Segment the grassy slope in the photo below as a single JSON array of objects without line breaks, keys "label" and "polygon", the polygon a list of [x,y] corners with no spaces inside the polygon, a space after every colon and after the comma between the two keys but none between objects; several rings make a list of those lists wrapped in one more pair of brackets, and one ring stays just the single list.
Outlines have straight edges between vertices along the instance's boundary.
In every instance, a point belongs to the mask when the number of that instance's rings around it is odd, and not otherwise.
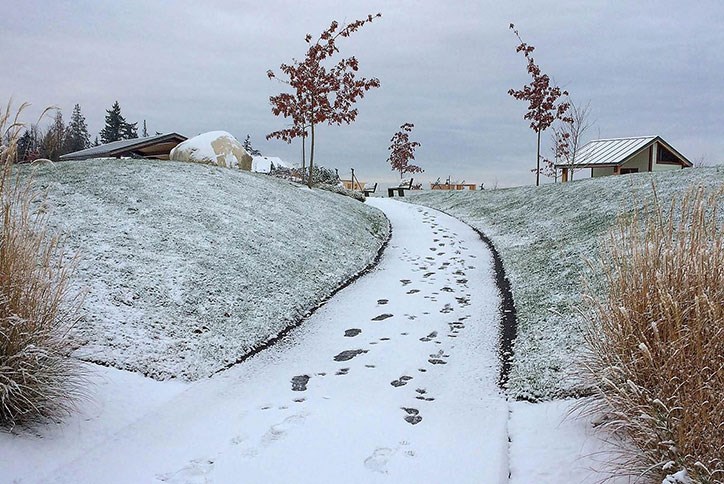
[{"label": "grassy slope", "polygon": [[[681,198],[690,185],[712,186],[724,184],[724,167],[714,167],[655,174],[642,174],[577,181],[572,183],[476,192],[428,192],[412,195],[409,201],[440,209],[452,214],[481,230],[491,238],[500,252],[513,289],[519,321],[519,333],[515,348],[515,360],[509,384],[510,395],[518,398],[545,399],[573,394],[579,391],[565,373],[581,343],[581,295],[583,291],[582,276],[590,272],[586,261],[598,256],[600,239],[615,222],[618,215],[628,213],[633,208],[653,199],[651,184],[654,180],[659,197],[666,206],[673,199]],[[724,206],[719,214],[724,215]]]},{"label": "grassy slope", "polygon": [[388,233],[388,224],[381,212],[353,199],[324,191],[304,189],[270,177],[201,165],[170,162],[127,160],[92,160],[41,166],[36,173],[37,183],[49,189],[48,206],[52,224],[67,234],[70,247],[81,254],[76,286],[89,289],[84,306],[85,317],[75,332],[81,358],[140,372],[161,379],[172,377],[195,379],[208,375],[234,361],[297,320],[344,281],[372,261]]}]

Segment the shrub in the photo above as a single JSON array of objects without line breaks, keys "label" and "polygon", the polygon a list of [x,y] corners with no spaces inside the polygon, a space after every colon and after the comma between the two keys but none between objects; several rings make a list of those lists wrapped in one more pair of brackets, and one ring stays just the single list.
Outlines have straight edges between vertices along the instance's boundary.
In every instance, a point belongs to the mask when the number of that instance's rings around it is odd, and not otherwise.
[{"label": "shrub", "polygon": [[[85,380],[80,361],[68,356],[71,350],[68,332],[77,318],[80,298],[69,293],[69,281],[74,265],[63,252],[62,240],[49,235],[45,218],[41,215],[33,213],[32,207],[40,198],[30,179],[23,180],[13,174],[12,162],[15,156],[19,130],[18,115],[12,118],[9,104],[4,113],[0,113],[0,132],[6,142],[0,149],[2,172],[0,176],[0,207],[3,225],[0,235],[0,426],[11,427],[49,417],[56,418],[68,412],[77,398],[82,395]],[[23,112],[24,104],[17,113]]]},{"label": "shrub", "polygon": [[702,189],[691,189],[677,207],[676,202],[666,211],[656,204],[650,216],[641,221],[638,213],[611,232],[600,262],[609,294],[593,303],[594,317],[586,334],[586,350],[582,374],[595,389],[591,410],[607,414],[608,418],[604,426],[621,436],[627,458],[622,461],[626,471],[660,482],[670,475],[687,476],[694,483],[724,483],[724,297],[724,235],[718,209],[724,201],[724,187],[708,194]]}]

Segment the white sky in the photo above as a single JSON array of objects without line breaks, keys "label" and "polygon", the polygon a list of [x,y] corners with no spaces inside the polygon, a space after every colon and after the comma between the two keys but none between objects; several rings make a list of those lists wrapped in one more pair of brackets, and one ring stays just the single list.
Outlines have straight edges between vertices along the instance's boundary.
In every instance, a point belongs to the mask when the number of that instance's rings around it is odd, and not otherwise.
[{"label": "white sky", "polygon": [[300,157],[300,143],[267,142],[263,136],[286,125],[285,120],[272,115],[268,99],[285,87],[266,78],[266,70],[305,54],[304,34],[318,35],[334,19],[348,22],[379,11],[383,16],[339,44],[343,55],[358,57],[361,76],[380,78],[383,87],[369,92],[358,105],[360,113],[355,124],[319,130],[316,160],[345,174],[353,166],[361,180],[392,181],[398,176],[386,163],[390,138],[404,121],[416,124],[412,138],[421,142],[416,161],[427,171],[416,178],[426,181],[442,177],[501,186],[531,184],[536,137],[522,118],[527,105],[508,96],[507,89],[520,87],[529,81],[522,55],[514,53],[517,40],[507,26],[514,21],[525,41],[535,46],[537,63],[579,102],[590,101],[596,123],[589,138],[659,134],[693,162],[703,157],[709,164],[724,163],[724,5],[720,0],[680,1],[527,0],[523,1],[279,1],[124,1],[120,2],[28,0],[4,8],[0,21],[0,56],[7,69],[0,79],[0,99],[32,102],[26,121],[31,121],[45,105],[59,105],[67,122],[75,102],[80,104],[93,137],[102,128],[105,111],[118,99],[127,121],[147,121],[149,133],[175,131],[188,136],[211,130],[227,130],[242,140],[249,133],[255,146],[265,154],[295,161]]}]

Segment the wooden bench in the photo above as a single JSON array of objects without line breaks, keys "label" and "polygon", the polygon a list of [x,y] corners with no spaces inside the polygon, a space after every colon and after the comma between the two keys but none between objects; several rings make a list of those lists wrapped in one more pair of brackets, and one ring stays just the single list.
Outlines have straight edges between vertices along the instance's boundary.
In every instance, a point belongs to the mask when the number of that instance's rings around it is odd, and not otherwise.
[{"label": "wooden bench", "polygon": [[369,187],[369,185],[365,184],[365,185],[362,191],[364,192],[365,197],[369,197],[371,194],[376,192],[377,184],[376,182],[373,187]]},{"label": "wooden bench", "polygon": [[404,197],[404,190],[410,190],[412,187],[413,178],[402,182],[396,187],[392,187],[388,188],[388,197],[394,197],[394,192],[397,191],[399,197]]}]

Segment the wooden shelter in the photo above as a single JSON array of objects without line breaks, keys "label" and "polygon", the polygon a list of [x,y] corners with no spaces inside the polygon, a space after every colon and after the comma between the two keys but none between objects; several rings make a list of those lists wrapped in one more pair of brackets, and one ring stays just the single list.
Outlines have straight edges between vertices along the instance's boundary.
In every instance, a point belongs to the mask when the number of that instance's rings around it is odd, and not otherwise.
[{"label": "wooden shelter", "polygon": [[694,165],[659,136],[645,136],[637,137],[593,140],[582,147],[577,154],[575,160],[571,163],[556,163],[554,168],[562,170],[562,182],[568,182],[572,171],[581,168],[591,168],[591,177],[597,177],[642,172],[653,172],[666,171],[690,167]]},{"label": "wooden shelter", "polygon": [[95,158],[113,157],[116,158],[126,157],[168,160],[170,151],[180,143],[186,140],[186,137],[177,133],[169,133],[154,136],[121,140],[97,146],[67,154],[60,157],[60,160],[81,160]]}]

